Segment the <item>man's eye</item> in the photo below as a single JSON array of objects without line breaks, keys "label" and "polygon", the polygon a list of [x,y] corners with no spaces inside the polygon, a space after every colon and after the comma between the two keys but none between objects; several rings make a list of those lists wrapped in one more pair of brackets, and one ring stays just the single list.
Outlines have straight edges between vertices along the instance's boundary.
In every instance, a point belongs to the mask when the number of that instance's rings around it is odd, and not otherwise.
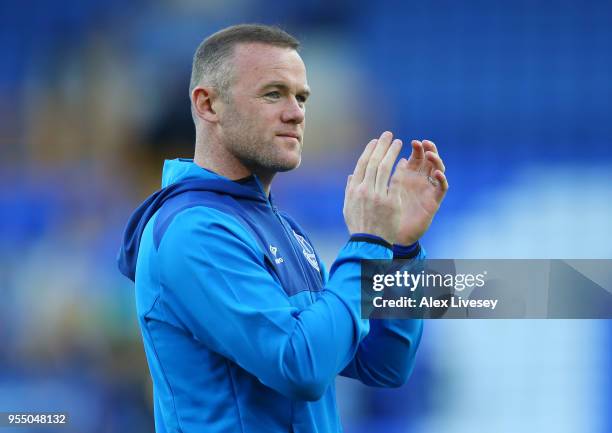
[{"label": "man's eye", "polygon": [[306,102],[307,98],[305,96],[301,95],[297,95],[296,98],[298,102],[302,103],[302,104]]},{"label": "man's eye", "polygon": [[277,99],[281,97],[280,92],[276,91],[272,91],[274,92],[270,92],[266,94],[265,93],[265,97],[273,99]]}]

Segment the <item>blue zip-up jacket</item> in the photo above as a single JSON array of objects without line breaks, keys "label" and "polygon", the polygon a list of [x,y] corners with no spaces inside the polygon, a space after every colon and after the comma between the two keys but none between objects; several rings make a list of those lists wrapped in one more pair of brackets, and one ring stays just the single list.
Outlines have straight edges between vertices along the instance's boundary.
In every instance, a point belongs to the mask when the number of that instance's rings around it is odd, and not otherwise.
[{"label": "blue zip-up jacket", "polygon": [[[232,181],[201,168],[189,160],[165,161],[162,188],[139,207],[128,222],[118,260],[121,271],[135,282],[137,314],[154,388],[155,425],[157,433],[286,432],[342,432],[336,405],[334,379],[339,374],[355,378],[368,385],[390,387],[402,385],[410,374],[422,331],[422,320],[363,320],[360,314],[360,259],[392,259],[392,249],[382,239],[366,235],[353,236],[341,251],[328,274],[306,235],[292,219],[278,211],[254,176],[238,181]],[[419,260],[424,257],[420,247],[416,245],[402,253]]]}]

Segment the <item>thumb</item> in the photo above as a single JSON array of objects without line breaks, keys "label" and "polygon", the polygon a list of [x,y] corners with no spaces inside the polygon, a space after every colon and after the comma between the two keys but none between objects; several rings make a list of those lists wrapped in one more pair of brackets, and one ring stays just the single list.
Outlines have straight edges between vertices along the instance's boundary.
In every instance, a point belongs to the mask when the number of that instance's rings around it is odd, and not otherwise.
[{"label": "thumb", "polygon": [[402,182],[408,165],[408,161],[406,159],[402,158],[398,163],[394,172],[391,178],[390,183],[388,190],[388,195],[398,200],[400,199],[402,187]]}]

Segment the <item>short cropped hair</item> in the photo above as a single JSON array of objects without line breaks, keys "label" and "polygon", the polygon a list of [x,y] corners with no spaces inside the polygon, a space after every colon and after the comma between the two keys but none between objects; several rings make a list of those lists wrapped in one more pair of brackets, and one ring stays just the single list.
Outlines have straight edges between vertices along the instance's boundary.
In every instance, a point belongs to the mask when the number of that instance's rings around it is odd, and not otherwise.
[{"label": "short cropped hair", "polygon": [[204,79],[206,84],[216,88],[222,97],[226,97],[229,91],[233,77],[232,65],[228,60],[232,57],[234,47],[241,43],[260,43],[273,46],[298,50],[300,44],[297,39],[278,27],[258,24],[243,24],[226,27],[203,40],[194,54],[189,91],[192,93],[194,88]]}]

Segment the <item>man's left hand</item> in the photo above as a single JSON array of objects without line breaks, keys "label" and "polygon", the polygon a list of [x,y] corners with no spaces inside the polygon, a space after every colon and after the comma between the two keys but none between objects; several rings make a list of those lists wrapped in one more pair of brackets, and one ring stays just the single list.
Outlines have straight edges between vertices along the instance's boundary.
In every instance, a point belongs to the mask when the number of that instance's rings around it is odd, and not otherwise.
[{"label": "man's left hand", "polygon": [[397,238],[396,244],[409,245],[417,241],[428,229],[449,187],[445,173],[445,167],[434,143],[428,140],[419,141],[413,140],[410,158],[400,160],[396,169],[401,173],[402,192],[401,205],[402,209],[400,227]]}]

